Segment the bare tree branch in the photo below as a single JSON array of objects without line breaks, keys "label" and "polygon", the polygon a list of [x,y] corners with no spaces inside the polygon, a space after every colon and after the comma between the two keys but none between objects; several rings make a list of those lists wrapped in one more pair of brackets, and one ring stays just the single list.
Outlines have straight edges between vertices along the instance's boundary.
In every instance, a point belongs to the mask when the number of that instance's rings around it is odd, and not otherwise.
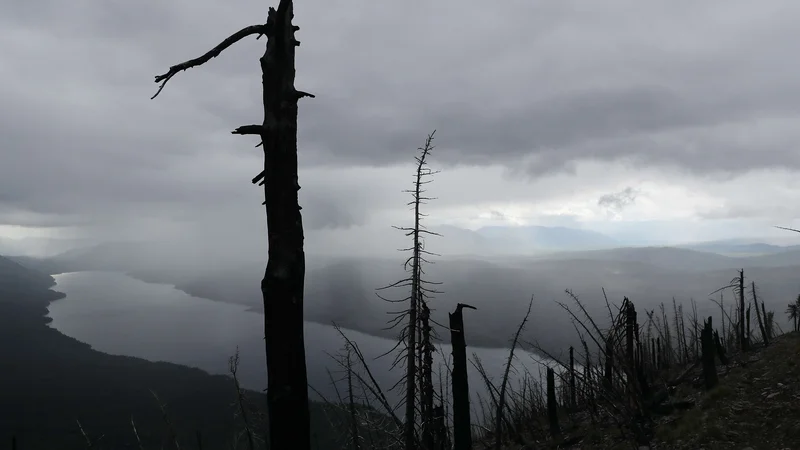
[{"label": "bare tree branch", "polygon": [[155,76],[155,83],[161,83],[158,90],[150,99],[153,99],[157,97],[171,78],[178,73],[187,69],[199,66],[220,55],[222,51],[244,38],[255,34],[260,36],[268,33],[269,27],[264,23],[259,25],[251,25],[240,30],[227,38],[208,52],[201,56],[170,67],[167,73]]}]

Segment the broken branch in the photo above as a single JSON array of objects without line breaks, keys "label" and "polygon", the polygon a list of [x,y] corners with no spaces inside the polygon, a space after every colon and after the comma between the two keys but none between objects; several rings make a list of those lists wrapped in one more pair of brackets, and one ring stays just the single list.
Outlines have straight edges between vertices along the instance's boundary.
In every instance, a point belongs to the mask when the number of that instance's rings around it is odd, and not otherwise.
[{"label": "broken branch", "polygon": [[267,34],[269,27],[265,24],[249,26],[240,30],[227,38],[211,50],[199,57],[170,67],[168,72],[164,74],[155,76],[155,83],[161,83],[158,90],[151,99],[156,98],[164,88],[166,84],[173,76],[182,71],[201,65],[218,56],[226,49],[235,43],[244,38],[254,34],[258,35]]},{"label": "broken branch", "polygon": [[261,171],[258,175],[251,180],[252,184],[255,184],[262,180],[265,176],[265,172],[263,171]]},{"label": "broken branch", "polygon": [[266,129],[263,125],[245,125],[237,128],[231,132],[232,134],[247,135],[261,135],[265,133]]}]

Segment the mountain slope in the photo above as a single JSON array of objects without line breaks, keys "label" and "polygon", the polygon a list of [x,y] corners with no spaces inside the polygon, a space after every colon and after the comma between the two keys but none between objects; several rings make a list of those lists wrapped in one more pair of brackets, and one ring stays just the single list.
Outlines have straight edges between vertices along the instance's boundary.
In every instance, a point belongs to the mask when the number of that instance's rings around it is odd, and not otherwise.
[{"label": "mountain slope", "polygon": [[[235,390],[231,379],[224,376],[212,376],[199,370],[168,363],[153,363],[141,359],[103,354],[47,326],[47,303],[64,296],[49,289],[55,283],[51,277],[34,272],[6,258],[0,257],[0,343],[0,438],[0,442],[9,442],[14,435],[20,449],[85,449],[86,441],[76,423],[77,418],[88,435],[97,440],[101,435],[103,448],[138,448],[131,427],[132,416],[145,448],[157,448],[166,436],[162,414],[152,394],[151,388],[165,405],[184,448],[196,444],[196,431],[200,431],[206,448],[225,448],[241,425],[234,419]],[[312,426],[316,429],[320,441],[336,448],[337,436],[320,404],[312,404]],[[265,405],[263,394],[250,392],[248,396],[255,405]]]}]

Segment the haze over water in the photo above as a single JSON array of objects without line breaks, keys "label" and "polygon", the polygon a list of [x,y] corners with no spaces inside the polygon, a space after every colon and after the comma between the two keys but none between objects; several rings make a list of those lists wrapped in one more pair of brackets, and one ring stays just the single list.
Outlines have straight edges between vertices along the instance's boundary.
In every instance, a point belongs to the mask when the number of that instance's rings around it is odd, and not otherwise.
[{"label": "haze over water", "polygon": [[[240,354],[239,378],[243,386],[255,390],[266,388],[265,359],[263,340],[263,316],[241,305],[229,304],[191,296],[165,284],[146,283],[116,272],[74,272],[56,275],[57,290],[66,294],[66,298],[53,302],[49,308],[50,325],[67,335],[89,344],[95,349],[106,353],[138,357],[154,361],[166,361],[200,368],[214,374],[227,374],[229,357],[239,348]],[[309,383],[327,397],[336,398],[326,369],[336,372],[340,368],[329,355],[336,355],[344,345],[343,340],[332,326],[306,322],[305,329]],[[392,357],[375,358],[395,347],[396,342],[345,329],[346,334],[357,344],[367,358],[371,370],[384,389],[394,385],[403,370],[400,366],[393,373],[389,369]],[[509,352],[505,349],[489,349],[468,347],[468,356],[477,353],[489,375],[498,383]],[[528,367],[534,375],[538,373],[536,360],[543,359],[518,349],[516,365]],[[484,384],[476,370],[469,364],[470,382],[475,404],[476,394],[485,394]],[[440,345],[434,367],[444,367],[441,354],[449,360],[451,351],[449,345]],[[397,399],[396,395],[390,394],[390,399]]]}]

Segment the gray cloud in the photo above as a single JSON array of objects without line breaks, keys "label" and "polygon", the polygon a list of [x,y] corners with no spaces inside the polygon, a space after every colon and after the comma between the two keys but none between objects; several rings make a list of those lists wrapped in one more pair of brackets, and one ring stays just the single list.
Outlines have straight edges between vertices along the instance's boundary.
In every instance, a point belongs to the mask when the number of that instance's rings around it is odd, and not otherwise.
[{"label": "gray cloud", "polygon": [[[800,88],[793,46],[800,34],[794,22],[800,5],[789,0],[692,2],[687,0],[647,2],[620,0],[578,5],[571,1],[513,2],[491,9],[452,0],[428,4],[412,24],[405,20],[409,4],[393,2],[358,6],[339,0],[299,2],[295,21],[301,26],[297,86],[318,95],[300,104],[300,157],[303,174],[314,173],[315,179],[301,178],[305,223],[312,231],[360,227],[401,197],[387,197],[386,192],[406,188],[368,174],[368,168],[409,162],[429,131],[437,128],[436,168],[451,169],[497,164],[538,177],[576,171],[576,160],[613,161],[638,167],[671,166],[698,178],[772,167],[800,168],[800,155],[794,147],[800,140]],[[91,225],[120,233],[178,224],[234,230],[231,217],[248,217],[256,234],[263,228],[260,191],[249,184],[262,162],[250,139],[229,135],[233,127],[260,121],[258,60],[264,41],[243,41],[206,65],[177,75],[157,100],[149,100],[156,87],[151,78],[176,63],[199,55],[242,26],[263,20],[267,7],[262,0],[243,0],[234,7],[211,0],[74,2],[0,0],[0,59],[0,149],[0,222],[38,226]],[[536,197],[543,193],[505,193],[497,181],[477,179],[487,185],[485,198]],[[354,165],[365,169],[343,181],[341,171]],[[461,186],[441,188],[456,198]],[[213,219],[226,210],[228,218]]]}]

